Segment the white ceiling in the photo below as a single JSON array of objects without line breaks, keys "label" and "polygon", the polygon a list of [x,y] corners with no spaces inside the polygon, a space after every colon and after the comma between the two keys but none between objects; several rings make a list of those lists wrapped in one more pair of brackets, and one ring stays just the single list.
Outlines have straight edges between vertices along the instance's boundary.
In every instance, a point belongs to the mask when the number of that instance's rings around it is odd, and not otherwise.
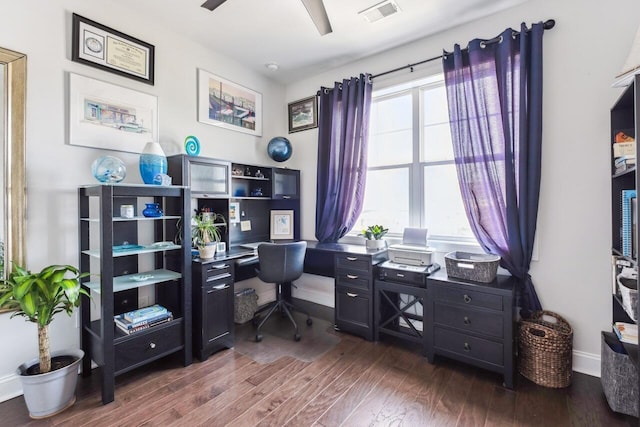
[{"label": "white ceiling", "polygon": [[[309,74],[315,74],[488,15],[526,1],[522,0],[395,0],[402,12],[370,24],[357,13],[383,0],[324,0],[324,4],[334,32],[320,37],[301,0],[228,0],[212,12],[200,7],[204,0],[110,0],[121,5],[123,10],[136,10],[172,30],[200,43],[282,83],[298,80]],[[278,63],[278,71],[270,71],[264,65],[271,62]]]}]

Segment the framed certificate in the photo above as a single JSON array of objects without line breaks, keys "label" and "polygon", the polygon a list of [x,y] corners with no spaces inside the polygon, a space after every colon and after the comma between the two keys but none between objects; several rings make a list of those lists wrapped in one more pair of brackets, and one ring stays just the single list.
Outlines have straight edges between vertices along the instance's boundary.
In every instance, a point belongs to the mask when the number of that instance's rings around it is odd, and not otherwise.
[{"label": "framed certificate", "polygon": [[72,60],[78,62],[153,85],[154,81],[154,46],[78,15],[74,13],[72,17]]}]

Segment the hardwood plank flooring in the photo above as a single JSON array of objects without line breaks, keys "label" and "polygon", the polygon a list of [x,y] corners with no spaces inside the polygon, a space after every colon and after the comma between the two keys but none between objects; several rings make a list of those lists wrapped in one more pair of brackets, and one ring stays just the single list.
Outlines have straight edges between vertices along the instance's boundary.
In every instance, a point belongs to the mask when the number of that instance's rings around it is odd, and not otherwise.
[{"label": "hardwood plank flooring", "polygon": [[[638,419],[611,412],[601,390],[599,379],[576,373],[571,386],[565,389],[550,389],[535,385],[522,377],[517,378],[515,391],[503,388],[500,375],[439,357],[430,365],[416,348],[388,340],[375,344],[347,334],[339,334],[341,342],[311,363],[288,356],[281,357],[271,363],[261,364],[232,349],[216,353],[205,360],[183,368],[177,358],[169,357],[116,378],[116,400],[108,405],[101,404],[99,371],[86,378],[80,378],[75,405],[64,412],[46,420],[30,420],[22,396],[0,404],[0,426],[200,426],[442,426],[638,426]],[[304,337],[297,345],[306,345]]]}]

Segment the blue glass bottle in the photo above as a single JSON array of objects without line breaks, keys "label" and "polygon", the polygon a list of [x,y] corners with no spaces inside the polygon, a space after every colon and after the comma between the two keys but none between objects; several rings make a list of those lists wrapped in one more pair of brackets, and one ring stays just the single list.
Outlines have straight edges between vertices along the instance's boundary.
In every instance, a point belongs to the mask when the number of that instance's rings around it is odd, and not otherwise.
[{"label": "blue glass bottle", "polygon": [[163,212],[159,205],[159,203],[146,203],[146,206],[142,213],[145,217],[159,217],[163,215]]}]

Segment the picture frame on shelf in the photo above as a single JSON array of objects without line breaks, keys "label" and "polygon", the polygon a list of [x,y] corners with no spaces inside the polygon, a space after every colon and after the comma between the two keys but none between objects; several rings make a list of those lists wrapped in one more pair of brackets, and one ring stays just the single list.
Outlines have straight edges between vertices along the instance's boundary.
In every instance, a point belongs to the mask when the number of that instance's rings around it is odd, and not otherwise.
[{"label": "picture frame on shelf", "polygon": [[233,224],[239,223],[240,221],[240,203],[238,202],[230,202],[229,205],[229,222]]},{"label": "picture frame on shelf", "polygon": [[69,144],[110,150],[137,153],[141,153],[147,142],[152,141],[158,141],[158,101],[156,96],[69,72]]},{"label": "picture frame on shelf", "polygon": [[270,213],[270,240],[290,240],[294,238],[294,210],[272,210]]},{"label": "picture frame on shelf", "polygon": [[198,121],[204,123],[256,136],[262,136],[262,122],[263,118],[262,107],[262,95],[258,92],[243,86],[204,70],[198,68],[198,109]]},{"label": "picture frame on shelf", "polygon": [[310,97],[295,101],[288,104],[288,113],[289,133],[293,133],[319,127],[318,126],[318,99],[315,95]]},{"label": "picture frame on shelf", "polygon": [[72,18],[72,60],[77,62],[149,84],[154,86],[154,76],[155,46],[114,29],[73,13]]}]

